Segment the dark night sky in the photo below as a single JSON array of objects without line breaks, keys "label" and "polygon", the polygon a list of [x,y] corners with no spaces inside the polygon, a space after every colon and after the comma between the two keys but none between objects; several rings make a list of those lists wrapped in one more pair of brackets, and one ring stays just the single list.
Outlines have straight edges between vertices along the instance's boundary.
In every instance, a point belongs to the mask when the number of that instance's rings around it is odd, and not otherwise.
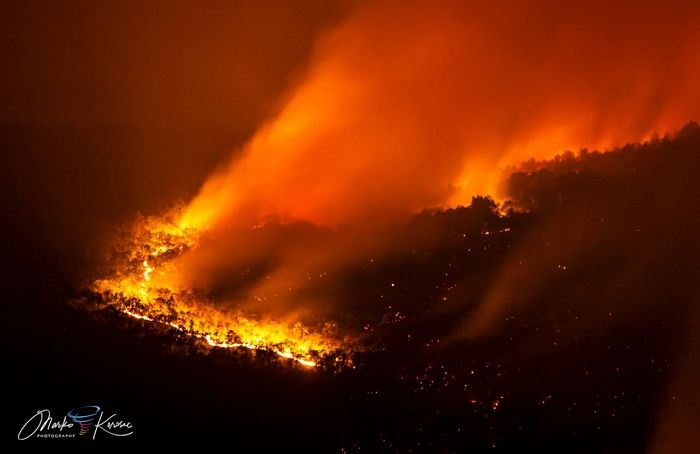
[{"label": "dark night sky", "polygon": [[250,128],[260,116],[266,114],[279,92],[288,84],[290,75],[304,60],[318,31],[334,23],[342,8],[335,2],[312,1],[298,2],[248,1],[195,3],[189,2],[12,2],[4,7],[2,23],[2,104],[0,118],[3,123],[26,121],[67,124],[127,123],[150,128],[159,127],[210,131],[217,127],[225,130]]}]

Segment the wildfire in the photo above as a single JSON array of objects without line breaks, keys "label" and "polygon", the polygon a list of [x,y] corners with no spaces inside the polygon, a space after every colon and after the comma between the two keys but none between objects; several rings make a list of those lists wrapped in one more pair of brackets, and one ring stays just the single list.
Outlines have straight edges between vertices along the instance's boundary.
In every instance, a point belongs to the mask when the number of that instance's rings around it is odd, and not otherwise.
[{"label": "wildfire", "polygon": [[121,259],[116,260],[116,270],[111,277],[94,281],[92,288],[107,305],[132,318],[173,328],[194,339],[201,339],[213,348],[240,348],[269,351],[283,358],[289,359],[307,367],[316,367],[321,359],[331,358],[338,362],[349,351],[349,346],[336,338],[334,323],[326,323],[321,331],[313,331],[296,320],[263,320],[239,312],[215,308],[210,298],[198,290],[178,288],[173,279],[177,272],[172,265],[172,260],[183,253],[196,247],[200,232],[180,226],[175,220],[178,214],[178,209],[166,216],[149,218],[137,223],[119,252]]},{"label": "wildfire", "polygon": [[[267,319],[223,307],[201,288],[209,270],[256,255],[269,258],[272,280],[259,283],[262,290],[301,292],[304,272],[323,271],[329,264],[340,267],[360,248],[376,248],[392,242],[370,232],[408,220],[407,216],[427,208],[467,204],[475,194],[490,194],[498,199],[503,167],[530,157],[540,158],[579,147],[605,148],[644,138],[700,114],[698,84],[698,7],[680,15],[654,4],[641,8],[578,7],[558,14],[549,4],[485,7],[461,3],[409,2],[398,9],[390,2],[369,2],[320,39],[309,57],[309,68],[247,142],[208,178],[187,206],[164,217],[146,219],[128,236],[124,256],[112,277],[93,283],[103,300],[130,317],[175,328],[214,347],[264,349],[309,366],[346,349],[346,344],[337,340],[333,323],[313,330],[296,320]],[[269,219],[284,222],[302,221],[322,228],[355,230],[360,243],[339,241],[305,247],[291,239],[242,251],[202,241],[194,254],[203,231],[229,240],[241,229],[263,229]],[[506,233],[505,229],[483,231],[484,236]],[[551,45],[572,41],[576,46]]]}]

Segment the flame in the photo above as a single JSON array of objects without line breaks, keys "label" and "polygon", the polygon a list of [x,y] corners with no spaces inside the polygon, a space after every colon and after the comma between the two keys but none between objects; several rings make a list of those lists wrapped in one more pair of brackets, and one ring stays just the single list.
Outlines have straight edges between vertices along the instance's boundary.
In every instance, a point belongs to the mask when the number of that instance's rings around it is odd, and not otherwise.
[{"label": "flame", "polygon": [[175,210],[163,217],[152,217],[136,224],[128,240],[124,253],[126,257],[113,276],[95,281],[92,287],[109,306],[134,319],[169,327],[195,339],[202,339],[213,348],[243,348],[253,350],[265,350],[308,367],[317,366],[320,359],[332,357],[338,362],[350,349],[349,345],[333,336],[334,324],[326,323],[322,332],[314,332],[295,320],[262,320],[234,311],[228,311],[215,308],[207,297],[191,289],[182,289],[168,283],[173,276],[177,274],[171,265],[173,259],[183,253],[196,247],[199,233],[191,229],[182,229],[173,223]]}]

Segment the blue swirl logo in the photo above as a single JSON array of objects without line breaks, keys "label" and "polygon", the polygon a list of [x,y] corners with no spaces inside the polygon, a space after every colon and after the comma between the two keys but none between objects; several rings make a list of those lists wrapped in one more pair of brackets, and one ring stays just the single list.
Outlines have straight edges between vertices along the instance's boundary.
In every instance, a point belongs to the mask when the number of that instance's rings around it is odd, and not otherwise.
[{"label": "blue swirl logo", "polygon": [[101,409],[99,406],[93,405],[89,405],[74,409],[69,411],[66,415],[69,419],[78,424],[80,428],[80,435],[82,436],[89,432],[93,425],[96,417],[100,413]]}]

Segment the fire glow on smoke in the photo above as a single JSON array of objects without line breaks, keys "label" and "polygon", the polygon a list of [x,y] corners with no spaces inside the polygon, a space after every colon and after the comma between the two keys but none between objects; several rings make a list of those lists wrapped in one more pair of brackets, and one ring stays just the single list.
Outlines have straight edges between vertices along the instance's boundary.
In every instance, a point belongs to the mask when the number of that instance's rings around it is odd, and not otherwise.
[{"label": "fire glow on smoke", "polygon": [[[142,221],[125,238],[124,256],[111,277],[94,282],[94,289],[112,306],[131,317],[173,327],[215,347],[265,349],[308,366],[352,349],[333,323],[304,325],[294,311],[310,313],[337,304],[337,294],[314,292],[304,279],[351,262],[359,249],[384,254],[396,240],[375,232],[384,226],[402,222],[425,208],[465,205],[476,193],[498,196],[503,167],[531,157],[549,157],[562,150],[588,146],[602,149],[645,138],[700,115],[698,87],[700,36],[696,25],[700,10],[695,4],[676,10],[662,4],[605,6],[584,4],[562,9],[556,2],[514,2],[496,5],[464,2],[405,2],[379,1],[363,5],[318,40],[307,71],[245,146],[209,177],[184,209]],[[269,220],[291,223],[301,221],[323,228],[340,227],[356,233],[333,241],[309,241],[286,237],[250,245],[239,234]],[[285,301],[266,305],[237,300],[215,301],[213,290],[231,283],[226,272],[248,262],[265,262],[272,278],[255,282],[244,297],[285,292]],[[322,301],[309,302],[309,293]]]}]

